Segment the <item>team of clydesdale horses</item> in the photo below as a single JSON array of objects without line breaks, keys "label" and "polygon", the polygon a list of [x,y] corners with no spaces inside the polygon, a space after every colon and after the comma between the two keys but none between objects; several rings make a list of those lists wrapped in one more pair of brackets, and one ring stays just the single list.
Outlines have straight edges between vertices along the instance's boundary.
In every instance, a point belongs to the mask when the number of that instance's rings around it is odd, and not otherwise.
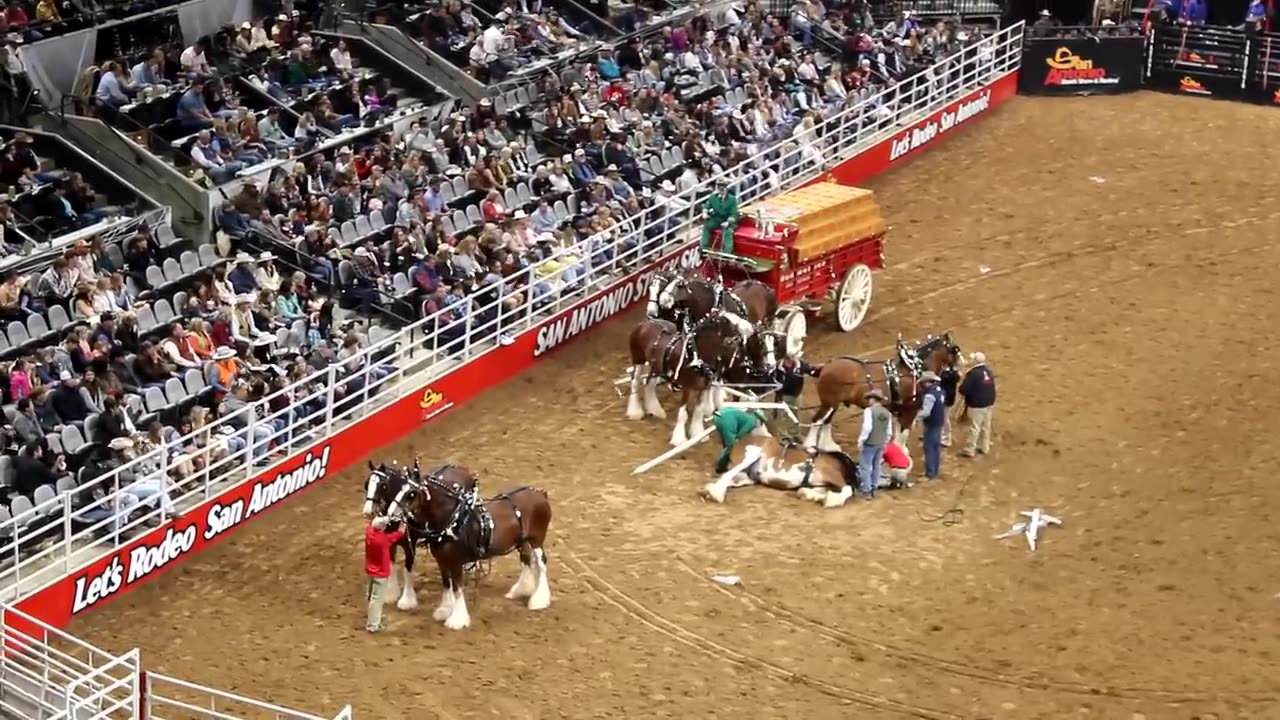
[{"label": "team of clydesdale horses", "polygon": [[722,396],[712,387],[717,383],[741,384],[764,383],[777,365],[776,340],[782,336],[770,327],[777,312],[777,300],[772,290],[756,280],[740,281],[729,292],[721,284],[674,272],[659,272],[650,280],[647,316],[630,334],[630,387],[626,415],[632,420],[667,416],[656,395],[657,385],[664,381],[681,392],[681,403],[670,441],[675,447],[704,432],[706,420],[722,401]]},{"label": "team of clydesdale horses", "polygon": [[[395,569],[402,588],[396,606],[405,611],[417,607],[417,598],[412,584],[416,547],[427,545],[440,570],[443,598],[432,616],[451,630],[462,630],[471,624],[463,588],[464,569],[470,564],[518,551],[521,562],[521,573],[505,597],[525,601],[530,610],[546,609],[551,602],[545,543],[553,514],[546,491],[531,487],[520,487],[499,493],[486,501],[480,498],[477,475],[463,466],[445,464],[424,474],[416,460],[412,468],[370,464],[363,513],[367,518],[382,514],[404,522],[406,533],[393,549],[393,562],[397,551],[404,552],[404,567]],[[387,602],[397,593],[389,592]]]},{"label": "team of clydesdale horses", "polygon": [[[771,288],[752,280],[736,283],[730,292],[717,282],[675,272],[657,273],[648,286],[647,318],[635,327],[629,336],[630,384],[626,415],[630,419],[667,416],[657,397],[656,388],[663,381],[681,392],[681,405],[671,439],[673,447],[703,432],[706,418],[722,403],[722,396],[712,388],[715,384],[768,383],[776,365],[778,349],[790,356],[796,348],[777,348],[775,340],[786,338],[770,327],[779,305]],[[959,379],[960,349],[947,333],[911,346],[899,339],[894,357],[884,360],[866,360],[850,356],[840,356],[823,365],[817,381],[819,403],[804,444],[827,452],[841,452],[832,435],[832,422],[839,407],[865,407],[864,394],[874,387],[886,393],[888,406],[894,413],[900,429],[899,440],[905,443],[922,401],[916,379],[927,370],[938,374],[950,392]]]}]

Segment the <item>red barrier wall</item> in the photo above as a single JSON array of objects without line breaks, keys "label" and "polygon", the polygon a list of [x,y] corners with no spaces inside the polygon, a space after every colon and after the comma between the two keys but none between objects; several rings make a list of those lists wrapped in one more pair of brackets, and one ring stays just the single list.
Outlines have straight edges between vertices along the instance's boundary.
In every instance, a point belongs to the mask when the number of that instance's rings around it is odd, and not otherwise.
[{"label": "red barrier wall", "polygon": [[[191,509],[184,515],[125,544],[121,548],[48,585],[20,601],[16,607],[54,626],[65,626],[73,616],[113,599],[231,534],[245,522],[362,459],[373,450],[394,441],[494,385],[515,376],[552,351],[599,324],[622,313],[644,297],[648,278],[657,270],[675,265],[693,267],[698,255],[692,243],[631,274],[518,336],[512,345],[496,347],[410,395],[393,402],[335,436],[293,456],[250,481],[231,488]],[[1013,72],[912,125],[814,180],[858,184],[920,153],[1016,94],[1017,76]],[[381,429],[374,435],[363,428],[375,425]]]}]

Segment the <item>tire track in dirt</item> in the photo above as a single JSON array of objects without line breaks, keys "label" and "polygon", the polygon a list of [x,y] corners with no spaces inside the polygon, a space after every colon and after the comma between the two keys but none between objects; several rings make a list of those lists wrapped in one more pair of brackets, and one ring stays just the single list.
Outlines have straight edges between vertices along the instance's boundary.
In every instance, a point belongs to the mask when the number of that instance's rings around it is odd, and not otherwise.
[{"label": "tire track in dirt", "polygon": [[812,688],[821,693],[852,704],[927,720],[963,720],[964,716],[947,711],[898,701],[886,696],[836,685],[807,675],[803,675],[773,662],[715,641],[665,617],[605,579],[569,548],[564,548],[564,556],[568,558],[572,566],[570,571],[599,597],[636,621],[655,631],[712,657],[731,664]]}]

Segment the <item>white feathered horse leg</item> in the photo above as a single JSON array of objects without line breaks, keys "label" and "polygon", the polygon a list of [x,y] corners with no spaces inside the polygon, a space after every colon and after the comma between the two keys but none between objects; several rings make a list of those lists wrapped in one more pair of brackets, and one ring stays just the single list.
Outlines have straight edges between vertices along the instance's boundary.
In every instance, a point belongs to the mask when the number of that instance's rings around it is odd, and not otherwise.
[{"label": "white feathered horse leg", "polygon": [[626,417],[631,420],[639,420],[644,418],[646,413],[643,402],[644,364],[638,364],[631,368],[630,388],[627,402]]},{"label": "white feathered horse leg", "polygon": [[653,417],[661,419],[665,419],[667,415],[658,398],[657,393],[657,388],[661,378],[655,377],[647,377],[643,383],[643,404],[645,413]]},{"label": "white feathered horse leg", "polygon": [[715,481],[704,486],[704,495],[718,503],[723,503],[728,489],[754,484],[754,482],[747,473],[748,469],[760,459],[762,453],[759,447],[752,445],[747,445],[744,450],[744,458],[741,462],[724,473]]},{"label": "white feathered horse leg", "polygon": [[705,422],[712,412],[711,389],[706,389],[699,393],[690,413],[688,434],[689,438],[700,436],[706,429]]}]

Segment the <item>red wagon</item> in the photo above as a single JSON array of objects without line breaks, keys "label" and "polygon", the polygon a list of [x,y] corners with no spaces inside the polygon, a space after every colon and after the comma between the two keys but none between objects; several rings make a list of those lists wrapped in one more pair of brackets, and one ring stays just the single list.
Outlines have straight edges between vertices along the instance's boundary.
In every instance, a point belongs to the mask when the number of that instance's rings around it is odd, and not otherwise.
[{"label": "red wagon", "polygon": [[790,352],[801,351],[807,331],[807,315],[817,315],[830,303],[835,323],[845,333],[854,330],[866,316],[872,296],[872,270],[883,268],[883,239],[888,229],[872,191],[830,183],[818,183],[744,207],[734,237],[734,253],[708,252],[702,271],[710,277],[720,276],[728,287],[747,278],[763,282],[774,290],[780,305],[774,327],[787,336]]}]

